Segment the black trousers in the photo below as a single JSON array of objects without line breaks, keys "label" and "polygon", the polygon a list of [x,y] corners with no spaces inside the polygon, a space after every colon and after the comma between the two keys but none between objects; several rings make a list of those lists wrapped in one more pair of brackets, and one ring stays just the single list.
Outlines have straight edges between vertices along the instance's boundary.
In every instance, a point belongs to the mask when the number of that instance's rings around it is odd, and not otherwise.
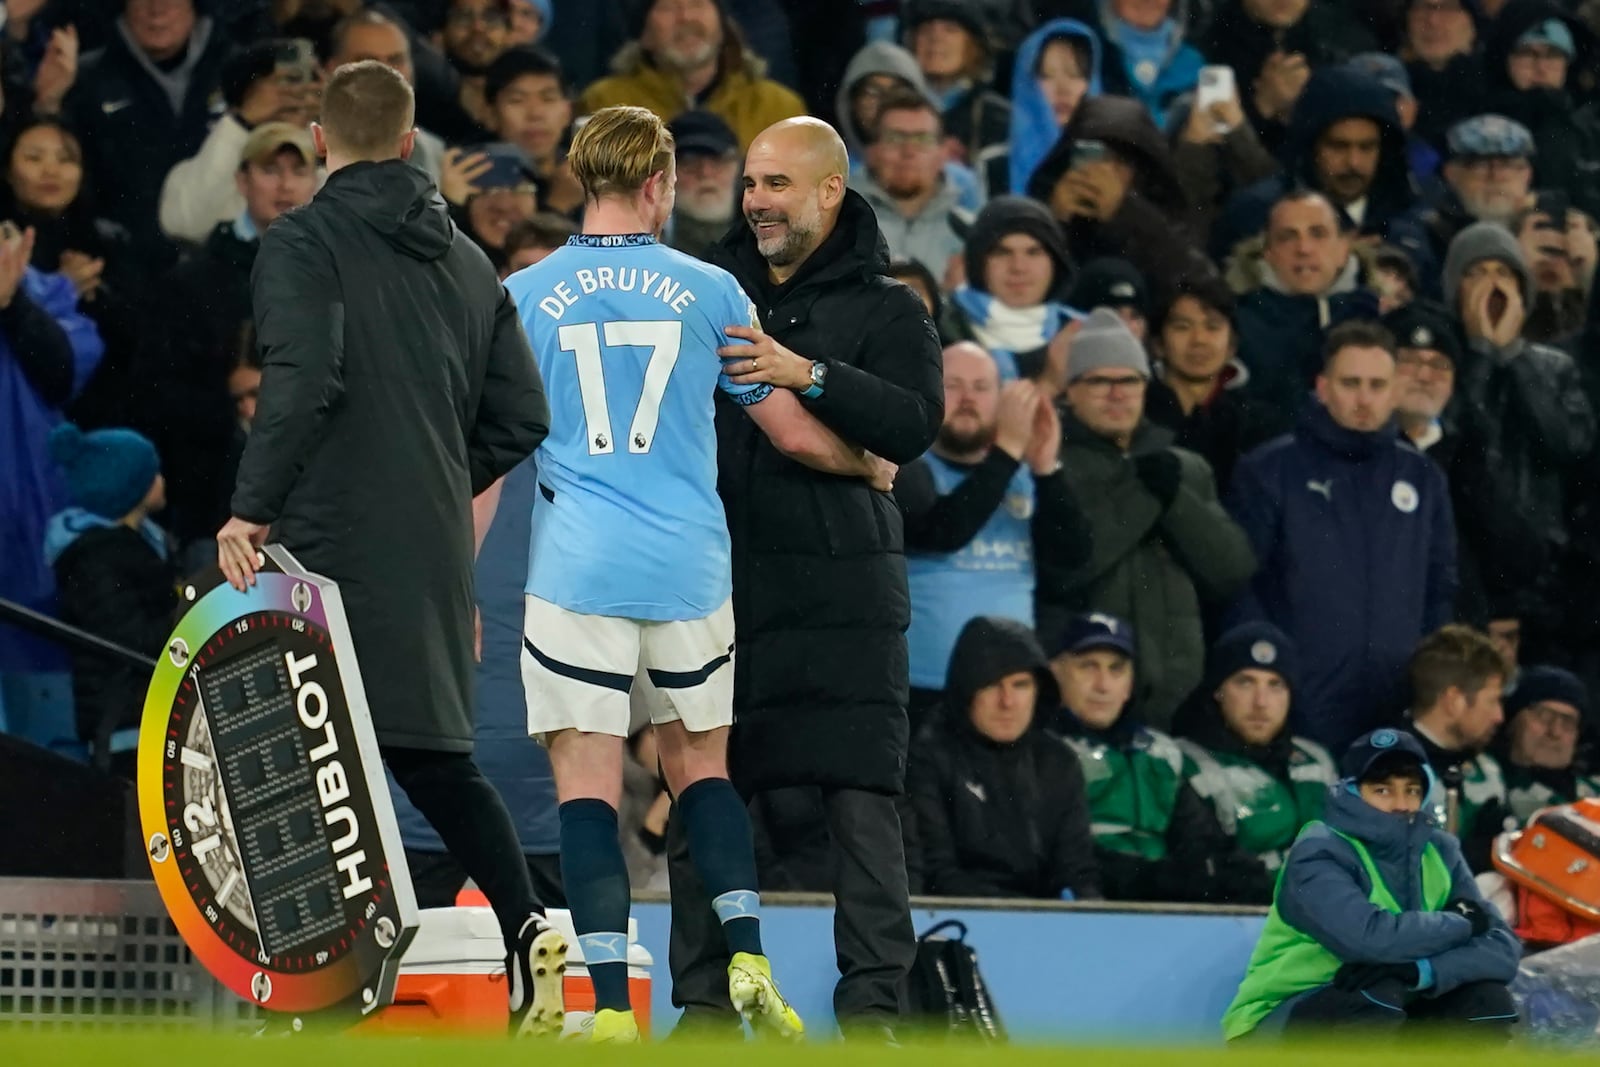
[{"label": "black trousers", "polygon": [[1293,1007],[1284,1027],[1288,1032],[1336,1027],[1431,1029],[1460,1032],[1470,1027],[1486,1040],[1499,1041],[1509,1038],[1511,1026],[1517,1021],[1517,1012],[1508,985],[1499,982],[1481,981],[1464,984],[1444,995],[1432,998],[1409,993],[1397,983],[1384,983],[1366,991],[1349,991],[1327,986],[1306,996]]},{"label": "black trousers", "polygon": [[[407,848],[405,854],[419,908],[449,907],[454,905],[457,895],[468,879],[465,869],[449,853],[420,851]],[[567,904],[560,872],[559,854],[538,854],[524,853],[523,857],[537,899],[546,907],[566,908]]]},{"label": "black trousers", "polygon": [[[835,988],[834,1011],[847,1036],[853,1027],[892,1025],[901,1012],[902,986],[915,956],[916,945],[910,912],[903,840],[894,798],[854,789],[814,789],[831,845],[831,886],[835,899],[834,939],[840,979]],[[667,840],[672,903],[672,927],[669,954],[674,1004],[684,1009],[687,1027],[735,1025],[727,989],[728,952],[719,922],[690,859],[686,832],[675,807],[669,820]],[[767,842],[773,851],[757,858],[784,863],[783,838]],[[761,871],[761,886],[769,886],[768,870]]]},{"label": "black trousers", "polygon": [[380,752],[399,786],[439,835],[449,853],[489,899],[510,950],[528,915],[542,912],[509,812],[499,794],[477,767],[470,754],[385,746]]}]

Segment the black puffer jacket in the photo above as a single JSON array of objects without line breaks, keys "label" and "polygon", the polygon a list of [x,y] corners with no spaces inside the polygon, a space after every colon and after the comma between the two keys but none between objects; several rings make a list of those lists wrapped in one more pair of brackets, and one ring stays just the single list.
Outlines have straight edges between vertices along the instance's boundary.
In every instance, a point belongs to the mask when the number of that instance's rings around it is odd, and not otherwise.
[{"label": "black puffer jacket", "polygon": [[450,223],[444,202],[425,173],[398,160],[350,165],[335,172],[310,204],[281,216],[265,233],[253,270],[252,295],[263,370],[262,391],[231,504],[234,516],[273,527],[270,534],[310,570],[338,581],[380,744],[466,753],[474,747],[472,708],[473,546],[470,500],[524,460],[545,437],[550,417],[537,367],[514,305],[484,255]]},{"label": "black puffer jacket", "polygon": [[[857,478],[818,473],[781,454],[737,405],[718,400],[719,483],[731,534],[737,649],[731,769],[740,788],[750,792],[790,785],[819,785],[898,793],[902,791],[908,738],[908,595],[901,515],[892,498]],[[919,297],[883,275],[889,255],[871,208],[859,194],[848,190],[836,227],[785,286],[773,287],[751,231],[741,222],[710,252],[709,261],[730,271],[755,302],[765,329],[788,349],[828,365],[826,392],[803,405],[841,437],[895,463],[909,463],[931,445],[943,420],[942,363],[938,335]]]},{"label": "black puffer jacket", "polygon": [[[1075,754],[1062,740],[1043,729],[1044,712],[1059,705],[1058,691],[1042,650],[1032,632],[1014,620],[978,616],[965,626],[951,656],[944,712],[926,727],[913,747],[908,783],[926,892],[934,896],[1058,898],[1068,889],[1077,900],[1101,897],[1084,775]],[[1017,741],[1001,745],[976,731],[967,713],[974,693],[1021,670],[1033,672],[1039,688],[1032,725]]]}]

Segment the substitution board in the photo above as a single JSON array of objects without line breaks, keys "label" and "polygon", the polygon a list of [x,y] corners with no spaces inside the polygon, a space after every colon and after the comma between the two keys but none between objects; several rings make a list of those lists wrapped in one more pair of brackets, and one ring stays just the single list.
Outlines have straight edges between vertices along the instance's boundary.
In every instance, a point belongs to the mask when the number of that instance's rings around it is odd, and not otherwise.
[{"label": "substitution board", "polygon": [[346,620],[335,584],[305,570],[281,546],[267,546],[255,585],[240,593],[211,570],[204,585],[183,588],[185,611],[157,664],[144,707],[138,755],[138,793],[144,839],[156,884],[180,935],[208,971],[238,995],[272,1012],[368,1012],[392,1002],[399,958],[417,929],[417,910]]}]

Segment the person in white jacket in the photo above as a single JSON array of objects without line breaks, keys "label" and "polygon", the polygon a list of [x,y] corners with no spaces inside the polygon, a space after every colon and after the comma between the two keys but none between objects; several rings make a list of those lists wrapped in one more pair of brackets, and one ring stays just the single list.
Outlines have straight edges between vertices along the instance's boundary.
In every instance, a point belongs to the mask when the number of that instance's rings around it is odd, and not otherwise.
[{"label": "person in white jacket", "polygon": [[[237,103],[215,123],[195,156],[177,163],[167,175],[158,205],[161,230],[172,238],[198,243],[204,241],[217,224],[238,217],[245,205],[234,180],[240,154],[254,126],[273,121],[288,121],[308,125],[317,110],[322,80],[341,65],[371,58],[394,68],[410,82],[413,78],[409,39],[403,29],[382,13],[366,9],[339,23],[330,38],[331,54],[318,78],[310,82],[296,81],[293,74],[275,65],[276,42],[264,42],[246,52],[239,62],[241,76],[249,79]],[[444,160],[444,144],[437,136],[419,129],[411,161],[440,183]],[[318,167],[318,189],[327,175]]]}]

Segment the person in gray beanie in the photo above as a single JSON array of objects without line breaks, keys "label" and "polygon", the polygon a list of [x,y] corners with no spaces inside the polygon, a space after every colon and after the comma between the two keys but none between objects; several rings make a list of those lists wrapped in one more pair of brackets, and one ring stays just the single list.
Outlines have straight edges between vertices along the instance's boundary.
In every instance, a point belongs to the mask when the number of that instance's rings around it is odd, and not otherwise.
[{"label": "person in gray beanie", "polygon": [[[1475,545],[1489,599],[1511,597],[1522,607],[1525,628],[1536,643],[1544,636],[1561,642],[1567,632],[1566,605],[1583,599],[1549,595],[1562,586],[1568,544],[1569,478],[1596,441],[1596,419],[1573,358],[1558,348],[1528,341],[1522,336],[1533,294],[1533,283],[1520,246],[1510,231],[1496,224],[1480,223],[1467,227],[1449,245],[1443,276],[1445,298],[1461,323],[1468,348],[1457,375],[1461,441],[1452,478],[1482,500],[1495,501],[1493,512],[1520,517],[1514,538],[1504,523],[1488,518],[1474,529],[1463,515],[1463,538]],[[1520,531],[1537,531],[1532,539]]]},{"label": "person in gray beanie", "polygon": [[1127,620],[1142,633],[1136,657],[1137,699],[1143,720],[1165,730],[1180,703],[1202,678],[1205,645],[1202,630],[1202,603],[1219,607],[1246,584],[1256,565],[1243,533],[1218,504],[1213,472],[1202,456],[1174,446],[1174,433],[1144,419],[1144,400],[1152,369],[1144,347],[1112,308],[1095,307],[1072,339],[1068,362],[1061,461],[1093,533],[1093,554],[1087,564],[1062,573],[1039,563],[1036,620],[1042,638],[1048,647],[1077,612],[1101,612]]}]

